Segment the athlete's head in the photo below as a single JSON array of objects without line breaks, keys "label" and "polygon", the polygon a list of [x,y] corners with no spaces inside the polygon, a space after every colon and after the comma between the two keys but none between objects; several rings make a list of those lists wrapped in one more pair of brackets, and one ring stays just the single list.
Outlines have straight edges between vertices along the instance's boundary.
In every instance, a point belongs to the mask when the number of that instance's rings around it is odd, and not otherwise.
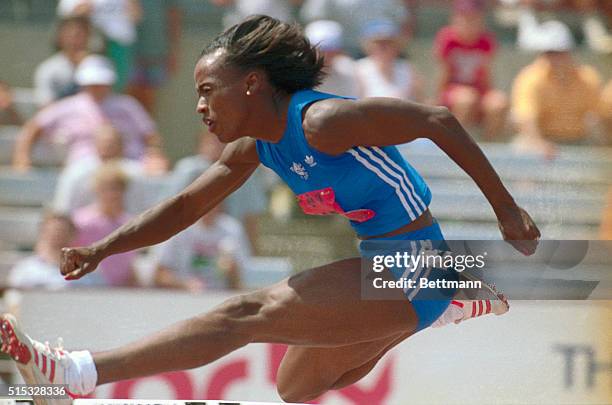
[{"label": "athlete's head", "polygon": [[261,112],[272,105],[277,106],[280,100],[299,90],[312,88],[319,84],[323,77],[323,58],[304,36],[299,26],[285,23],[267,16],[252,16],[223,32],[205,47],[195,68],[194,76],[198,95],[197,112],[201,114],[210,131],[214,133],[224,142],[229,142],[246,135],[261,123],[262,116]]}]

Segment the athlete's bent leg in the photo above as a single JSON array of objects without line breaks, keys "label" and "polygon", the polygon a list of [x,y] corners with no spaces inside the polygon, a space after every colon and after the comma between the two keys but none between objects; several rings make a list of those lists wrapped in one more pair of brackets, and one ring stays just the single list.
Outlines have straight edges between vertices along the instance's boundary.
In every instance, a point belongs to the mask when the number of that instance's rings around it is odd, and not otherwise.
[{"label": "athlete's bent leg", "polygon": [[298,346],[291,346],[284,357],[278,372],[277,387],[280,396],[287,402],[304,402],[312,400],[332,389],[340,389],[358,381],[369,373],[385,353],[412,334],[411,332],[374,341],[333,348],[318,348]]}]

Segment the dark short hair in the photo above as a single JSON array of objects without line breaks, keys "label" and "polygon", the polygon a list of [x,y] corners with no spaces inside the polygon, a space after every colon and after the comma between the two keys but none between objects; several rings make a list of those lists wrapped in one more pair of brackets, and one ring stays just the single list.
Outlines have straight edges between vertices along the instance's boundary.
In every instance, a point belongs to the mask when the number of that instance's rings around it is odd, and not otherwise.
[{"label": "dark short hair", "polygon": [[207,46],[202,51],[200,58],[222,48],[226,51],[225,62],[243,69],[259,68],[264,70],[273,86],[278,89],[290,93],[305,89],[312,89],[321,83],[324,77],[323,66],[324,62],[323,57],[303,34],[301,27],[296,24],[288,24],[268,16],[254,15],[229,28],[219,35]]}]

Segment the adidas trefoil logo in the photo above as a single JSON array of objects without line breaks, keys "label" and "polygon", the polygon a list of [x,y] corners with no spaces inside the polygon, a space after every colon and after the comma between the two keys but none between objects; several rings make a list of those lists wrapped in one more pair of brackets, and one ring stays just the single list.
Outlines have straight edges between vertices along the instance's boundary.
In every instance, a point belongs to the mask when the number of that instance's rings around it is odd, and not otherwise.
[{"label": "adidas trefoil logo", "polygon": [[295,162],[294,161],[292,165],[289,169],[298,175],[304,180],[308,180],[309,176],[308,172],[306,170],[302,164]]}]

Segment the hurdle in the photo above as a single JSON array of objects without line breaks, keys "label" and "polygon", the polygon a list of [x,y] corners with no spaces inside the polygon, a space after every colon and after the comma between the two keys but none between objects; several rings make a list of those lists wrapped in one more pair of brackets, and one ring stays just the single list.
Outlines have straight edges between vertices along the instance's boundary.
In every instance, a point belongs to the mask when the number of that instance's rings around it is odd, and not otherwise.
[{"label": "hurdle", "polygon": [[[131,399],[127,400],[119,399],[77,399],[72,402],[75,405],[307,405],[305,404],[297,404],[262,402],[228,401],[229,400],[145,400]],[[32,399],[0,399],[0,405],[35,405]]]}]

